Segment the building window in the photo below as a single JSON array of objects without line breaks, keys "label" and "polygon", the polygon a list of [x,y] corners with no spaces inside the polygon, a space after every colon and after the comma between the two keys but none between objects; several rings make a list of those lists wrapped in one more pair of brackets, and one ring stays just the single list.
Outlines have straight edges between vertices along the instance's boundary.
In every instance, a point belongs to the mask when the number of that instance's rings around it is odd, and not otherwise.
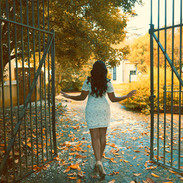
[{"label": "building window", "polygon": [[129,82],[135,81],[136,79],[135,75],[136,77],[136,70],[131,70],[130,73],[129,78]]},{"label": "building window", "polygon": [[136,70],[131,70],[130,73],[130,75],[136,75]]},{"label": "building window", "polygon": [[113,67],[113,80],[116,80],[116,67]]}]

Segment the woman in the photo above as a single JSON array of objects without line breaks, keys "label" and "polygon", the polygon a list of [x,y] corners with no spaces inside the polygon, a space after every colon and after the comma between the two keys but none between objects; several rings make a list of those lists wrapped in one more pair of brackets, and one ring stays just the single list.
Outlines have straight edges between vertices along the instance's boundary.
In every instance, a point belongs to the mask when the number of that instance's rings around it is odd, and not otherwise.
[{"label": "woman", "polygon": [[83,100],[85,100],[88,95],[88,100],[85,111],[85,116],[88,127],[90,131],[93,149],[96,160],[95,168],[101,177],[105,177],[106,173],[102,164],[101,160],[106,144],[106,132],[110,122],[110,107],[108,102],[106,98],[106,92],[108,95],[109,99],[113,102],[118,102],[134,95],[135,94],[135,90],[131,91],[127,95],[119,97],[116,97],[114,91],[111,81],[107,78],[107,70],[106,66],[104,62],[99,60],[94,63],[93,68],[91,71],[91,77],[87,77],[89,78],[84,82],[82,89],[81,94],[77,96],[72,96],[67,94],[62,91],[61,92],[62,95],[66,98],[78,101]]}]

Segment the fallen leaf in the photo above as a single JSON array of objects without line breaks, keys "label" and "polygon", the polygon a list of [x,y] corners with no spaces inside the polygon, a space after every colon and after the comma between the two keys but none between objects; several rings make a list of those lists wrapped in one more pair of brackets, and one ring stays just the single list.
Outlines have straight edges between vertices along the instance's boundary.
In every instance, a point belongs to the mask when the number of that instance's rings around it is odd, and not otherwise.
[{"label": "fallen leaf", "polygon": [[150,174],[155,177],[159,177],[159,176],[153,173]]},{"label": "fallen leaf", "polygon": [[95,175],[93,176],[91,177],[93,178],[99,178]]},{"label": "fallen leaf", "polygon": [[69,176],[76,176],[77,175],[76,172],[67,174]]},{"label": "fallen leaf", "polygon": [[80,168],[78,163],[74,164],[73,163],[70,167],[71,169],[75,169],[80,170],[82,169]]},{"label": "fallen leaf", "polygon": [[109,145],[112,147],[115,147],[115,144],[114,143]]},{"label": "fallen leaf", "polygon": [[72,180],[78,179],[77,178],[77,177],[67,177]]},{"label": "fallen leaf", "polygon": [[82,159],[87,157],[88,156],[83,156],[78,154],[77,156],[76,154],[76,159]]},{"label": "fallen leaf", "polygon": [[142,151],[136,150],[133,151],[136,152],[140,152]]},{"label": "fallen leaf", "polygon": [[110,159],[111,158],[107,157],[104,155],[105,160],[106,159]]},{"label": "fallen leaf", "polygon": [[135,176],[139,176],[143,173],[134,173],[136,174],[132,174]]},{"label": "fallen leaf", "polygon": [[91,146],[89,145],[86,147],[91,148]]},{"label": "fallen leaf", "polygon": [[143,179],[143,183],[154,183],[154,182],[151,178],[147,177],[145,181]]},{"label": "fallen leaf", "polygon": [[74,129],[79,129],[81,127],[77,126],[70,126]]},{"label": "fallen leaf", "polygon": [[81,178],[83,178],[85,176],[84,173],[85,172],[78,172],[78,176]]},{"label": "fallen leaf", "polygon": [[69,172],[71,168],[69,167],[71,166],[67,167],[67,169],[63,172],[65,173]]},{"label": "fallen leaf", "polygon": [[72,155],[79,155],[79,153],[77,152],[73,152],[75,153],[69,153],[70,157]]},{"label": "fallen leaf", "polygon": [[132,137],[131,136],[132,140],[137,140],[139,138],[137,137]]},{"label": "fallen leaf", "polygon": [[60,161],[62,160],[58,157],[60,156],[58,156],[54,158],[55,160]]},{"label": "fallen leaf", "polygon": [[149,170],[152,169],[150,170],[155,169],[158,167],[156,166],[149,166],[151,167],[146,167],[146,170]]},{"label": "fallen leaf", "polygon": [[170,174],[171,173],[175,174],[178,173],[172,170],[169,170]]},{"label": "fallen leaf", "polygon": [[130,161],[124,160],[122,160],[126,163],[128,163]]},{"label": "fallen leaf", "polygon": [[119,172],[114,172],[113,170],[113,172],[108,175],[110,176],[119,174]]},{"label": "fallen leaf", "polygon": [[114,180],[107,182],[110,183],[114,183],[115,181],[115,179],[112,179]]},{"label": "fallen leaf", "polygon": [[110,161],[114,163],[116,163],[118,162],[113,159],[115,158],[110,158]]},{"label": "fallen leaf", "polygon": [[81,179],[79,179],[75,182],[77,183],[81,183],[82,182]]}]

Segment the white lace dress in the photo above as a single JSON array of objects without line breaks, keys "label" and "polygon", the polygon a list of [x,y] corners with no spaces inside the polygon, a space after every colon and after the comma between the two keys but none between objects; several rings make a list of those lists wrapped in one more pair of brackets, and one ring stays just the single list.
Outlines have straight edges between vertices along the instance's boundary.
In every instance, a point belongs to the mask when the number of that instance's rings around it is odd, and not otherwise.
[{"label": "white lace dress", "polygon": [[105,94],[104,93],[102,97],[95,97],[91,95],[91,84],[89,81],[87,85],[87,81],[86,79],[83,85],[82,90],[87,91],[89,91],[88,99],[85,111],[85,116],[87,124],[89,129],[96,128],[108,127],[110,123],[110,107],[108,102],[106,98],[106,93],[110,93],[114,91],[114,89],[112,83],[109,81],[107,84],[107,90]]}]

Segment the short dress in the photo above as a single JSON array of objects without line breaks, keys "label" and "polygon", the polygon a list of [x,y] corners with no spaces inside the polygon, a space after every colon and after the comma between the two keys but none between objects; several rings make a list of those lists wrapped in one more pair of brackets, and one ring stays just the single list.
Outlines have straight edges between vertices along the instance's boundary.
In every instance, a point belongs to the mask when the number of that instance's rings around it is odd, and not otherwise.
[{"label": "short dress", "polygon": [[91,83],[86,80],[85,79],[83,86],[82,85],[82,90],[87,91],[89,91],[88,99],[87,104],[85,110],[85,118],[89,129],[97,128],[108,127],[110,123],[110,114],[111,116],[110,110],[110,106],[108,102],[106,97],[106,93],[108,93],[114,92],[114,89],[112,84],[111,81],[107,82],[107,91],[103,95],[102,97],[96,97],[91,95],[91,91],[92,91],[91,87]]}]

